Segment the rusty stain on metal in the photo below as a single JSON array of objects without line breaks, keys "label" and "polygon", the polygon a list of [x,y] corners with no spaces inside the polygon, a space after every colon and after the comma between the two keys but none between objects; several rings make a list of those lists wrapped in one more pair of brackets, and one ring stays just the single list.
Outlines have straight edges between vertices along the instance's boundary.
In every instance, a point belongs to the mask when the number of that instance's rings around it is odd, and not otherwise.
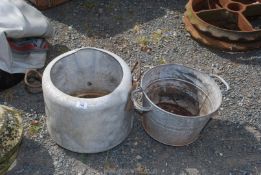
[{"label": "rusty stain on metal", "polygon": [[101,91],[90,91],[86,90],[88,91],[81,91],[75,92],[69,95],[80,98],[96,98],[104,96],[109,94],[111,92]]},{"label": "rusty stain on metal", "polygon": [[190,0],[186,6],[186,11],[183,19],[186,28],[193,38],[209,46],[234,51],[245,51],[245,50],[261,48],[261,0],[194,0]]},{"label": "rusty stain on metal", "polygon": [[185,116],[195,116],[192,113],[183,107],[182,107],[179,105],[171,103],[163,102],[159,102],[161,103],[156,104],[157,106],[166,111],[174,114]]}]

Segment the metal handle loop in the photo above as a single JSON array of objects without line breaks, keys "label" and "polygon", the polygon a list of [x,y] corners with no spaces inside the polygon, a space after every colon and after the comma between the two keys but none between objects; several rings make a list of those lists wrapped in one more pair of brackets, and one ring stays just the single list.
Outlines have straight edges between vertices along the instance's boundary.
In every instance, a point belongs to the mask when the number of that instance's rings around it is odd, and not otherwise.
[{"label": "metal handle loop", "polygon": [[228,83],[221,77],[215,74],[210,74],[210,77],[213,77],[219,79],[226,87],[226,91],[230,90],[230,87]]},{"label": "metal handle loop", "polygon": [[131,92],[131,99],[136,110],[137,110],[142,113],[143,112],[147,112],[151,111],[152,107],[151,105],[148,107],[144,107],[137,102],[135,98],[135,94],[137,93],[141,93],[140,92],[144,93],[141,87],[139,87],[139,88]]},{"label": "metal handle loop", "polygon": [[[133,76],[133,83],[134,81],[137,85],[137,82],[139,82],[141,78],[141,73],[142,75],[141,70],[141,63],[139,59],[138,61],[136,61],[131,71],[131,72]],[[136,78],[137,79],[134,79],[135,69],[138,75]]]}]

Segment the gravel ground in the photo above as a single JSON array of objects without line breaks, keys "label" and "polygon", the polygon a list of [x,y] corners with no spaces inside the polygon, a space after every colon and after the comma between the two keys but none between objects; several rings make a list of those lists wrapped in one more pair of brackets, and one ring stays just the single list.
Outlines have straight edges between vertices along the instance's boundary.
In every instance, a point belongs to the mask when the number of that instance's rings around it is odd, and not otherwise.
[{"label": "gravel ground", "polygon": [[[261,174],[261,59],[261,50],[244,53],[227,53],[207,48],[192,40],[185,30],[182,22],[182,18],[186,1],[182,0],[169,1],[165,0],[113,0],[109,1],[101,0],[74,0],[68,3],[53,9],[43,12],[50,20],[56,31],[56,35],[49,41],[52,45],[48,57],[48,61],[60,54],[69,50],[86,46],[91,46],[106,49],[119,55],[131,66],[137,59],[141,59],[143,71],[155,65],[166,63],[177,63],[196,68],[204,72],[218,74],[228,81],[231,87],[230,92],[223,92],[224,97],[219,116],[211,120],[197,141],[188,146],[180,147],[174,147],[166,146],[152,139],[146,134],[141,125],[140,117],[136,114],[133,129],[129,136],[123,143],[109,151],[97,154],[79,154],[68,151],[56,145],[46,131],[44,106],[42,94],[33,95],[26,92],[22,83],[6,91],[0,93],[0,103],[15,107],[25,112],[24,117],[25,134],[15,167],[7,174],[12,175],[69,175],[100,174],[168,174],[196,175],[200,174],[257,175]],[[148,52],[141,51],[141,45],[148,47]],[[35,126],[31,124],[31,120],[36,120],[40,123]]]}]

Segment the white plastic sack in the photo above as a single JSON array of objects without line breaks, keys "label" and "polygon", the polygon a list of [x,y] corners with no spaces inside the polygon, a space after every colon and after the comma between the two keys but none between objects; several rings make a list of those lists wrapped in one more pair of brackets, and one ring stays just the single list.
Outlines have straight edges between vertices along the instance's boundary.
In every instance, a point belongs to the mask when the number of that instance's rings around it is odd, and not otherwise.
[{"label": "white plastic sack", "polygon": [[0,69],[10,73],[24,73],[28,69],[36,68],[40,68],[44,66],[46,57],[46,52],[34,52],[23,55],[12,53],[7,40],[6,37],[14,38],[37,37],[42,37],[44,38],[51,37],[53,33],[52,27],[50,25],[46,17],[39,11],[25,2],[24,0],[1,0],[0,7]]}]

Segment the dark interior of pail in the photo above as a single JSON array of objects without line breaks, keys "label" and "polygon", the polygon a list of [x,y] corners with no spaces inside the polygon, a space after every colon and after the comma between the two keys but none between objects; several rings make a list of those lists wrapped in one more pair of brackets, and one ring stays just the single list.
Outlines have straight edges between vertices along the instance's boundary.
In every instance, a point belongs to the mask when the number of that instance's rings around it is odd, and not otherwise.
[{"label": "dark interior of pail", "polygon": [[145,92],[149,99],[158,107],[165,111],[175,114],[183,116],[202,116],[207,115],[213,111],[213,106],[207,94],[202,90],[198,87],[188,82],[180,80],[174,79],[163,79],[155,81],[148,86],[145,90]]},{"label": "dark interior of pail", "polygon": [[121,66],[119,62],[114,58],[110,55],[101,51],[93,49],[82,49],[73,54],[66,56],[55,63],[51,70],[51,79],[53,83],[58,89],[67,94],[81,98],[94,98],[103,96],[108,94],[112,92],[120,83],[122,79],[123,75],[123,71]]}]

